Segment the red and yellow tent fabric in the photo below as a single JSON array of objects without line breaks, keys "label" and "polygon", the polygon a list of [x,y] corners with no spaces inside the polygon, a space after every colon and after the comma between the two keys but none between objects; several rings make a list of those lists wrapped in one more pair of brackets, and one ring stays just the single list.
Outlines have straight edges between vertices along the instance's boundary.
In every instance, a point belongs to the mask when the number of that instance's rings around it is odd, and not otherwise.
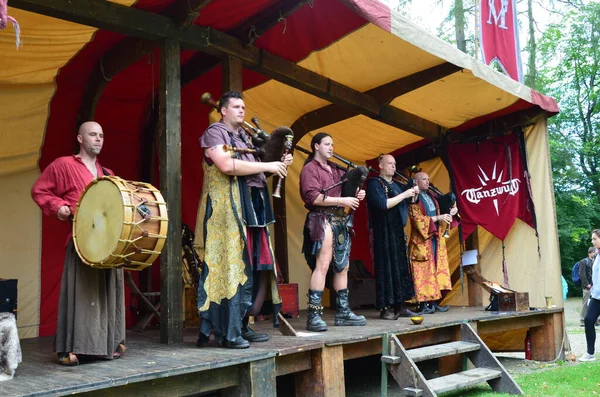
[{"label": "red and yellow tent fabric", "polygon": [[[54,334],[57,298],[68,225],[42,215],[30,198],[29,189],[39,174],[54,158],[72,153],[77,120],[86,84],[94,67],[107,52],[126,37],[116,34],[8,7],[21,26],[22,47],[17,51],[11,26],[0,32],[0,196],[4,214],[0,229],[0,278],[19,279],[19,323],[21,337]],[[461,131],[507,114],[536,107],[550,114],[559,111],[554,101],[494,71],[432,35],[375,0],[311,0],[256,39],[253,45],[361,92],[448,62],[460,67],[460,71],[393,99],[391,105],[449,129]],[[561,294],[559,258],[545,118],[527,131],[527,144],[542,255],[539,259],[534,231],[517,222],[506,240],[510,287],[529,292],[532,305],[543,305],[544,296]],[[107,82],[94,117],[105,129],[105,147],[99,159],[124,179],[141,180],[141,148],[149,144],[142,133],[157,105],[154,100],[158,84],[158,53],[154,50]],[[183,223],[194,226],[202,180],[201,163],[202,153],[197,140],[208,124],[209,107],[199,102],[200,94],[209,91],[217,98],[221,93],[221,71],[219,65],[182,87],[182,199]],[[324,100],[244,68],[243,85],[248,118],[258,116],[265,130],[293,123],[307,113],[330,104]],[[334,136],[336,154],[361,164],[383,152],[391,152],[418,143],[423,138],[364,116],[357,116],[320,128]],[[305,156],[297,152],[286,185],[287,222],[290,281],[300,283],[300,297],[307,288],[309,271],[300,253],[304,212],[298,193],[298,175]],[[234,0],[214,0],[201,11],[194,24],[229,32],[251,17],[278,5],[276,0],[241,2]],[[483,277],[501,280],[500,242],[480,233]],[[158,14],[172,4],[173,0],[112,1]],[[438,159],[421,164],[440,188],[448,185],[447,172]],[[363,236],[355,240],[354,259],[366,258],[369,249]],[[459,287],[450,298],[451,303],[465,304]],[[185,49],[180,56],[183,67],[195,54]],[[451,256],[456,265],[459,251],[457,243],[451,245]],[[313,130],[298,143],[308,148]]]}]

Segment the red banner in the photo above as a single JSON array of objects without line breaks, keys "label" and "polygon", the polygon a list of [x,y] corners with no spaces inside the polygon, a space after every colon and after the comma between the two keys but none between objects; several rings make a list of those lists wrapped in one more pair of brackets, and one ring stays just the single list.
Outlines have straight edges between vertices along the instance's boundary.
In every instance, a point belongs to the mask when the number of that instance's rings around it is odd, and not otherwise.
[{"label": "red banner", "polygon": [[522,70],[518,34],[518,28],[516,6],[516,0],[480,0],[480,16],[479,20],[480,30],[480,42],[483,60],[485,64],[489,65],[493,60],[497,61],[507,75],[519,82],[523,82]]},{"label": "red banner", "polygon": [[474,231],[477,225],[481,226],[500,240],[504,240],[517,217],[533,227],[533,215],[528,209],[527,203],[528,197],[528,190],[527,183],[524,177],[525,169],[520,150],[517,136],[513,134],[480,143],[456,144],[448,144],[448,157],[452,174],[465,239]]}]

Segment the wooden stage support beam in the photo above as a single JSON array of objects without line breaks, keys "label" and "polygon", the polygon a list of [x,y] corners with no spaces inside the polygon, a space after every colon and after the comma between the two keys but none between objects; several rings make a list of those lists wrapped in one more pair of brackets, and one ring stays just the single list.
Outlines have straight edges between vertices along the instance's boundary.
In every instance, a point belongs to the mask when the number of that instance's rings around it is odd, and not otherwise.
[{"label": "wooden stage support beam", "polygon": [[562,346],[564,326],[563,318],[564,312],[555,312],[544,317],[542,326],[530,328],[531,344],[531,359],[539,361],[552,361],[564,354]]},{"label": "wooden stage support beam", "polygon": [[183,325],[182,316],[183,300],[181,242],[182,235],[181,214],[181,122],[180,47],[175,40],[165,40],[160,49],[159,113],[158,122],[160,141],[160,187],[166,201],[169,212],[169,224],[166,243],[162,252],[160,269],[161,279],[161,327],[160,338],[162,343],[179,343],[183,341]]},{"label": "wooden stage support beam", "polygon": [[221,394],[224,397],[276,397],[276,370],[275,357],[261,360],[250,362],[241,366],[239,370],[239,381],[237,386],[229,389],[223,390]]},{"label": "wooden stage support beam", "polygon": [[325,347],[311,351],[311,369],[296,374],[295,379],[297,396],[311,396],[334,397],[345,395],[344,358],[343,345],[336,345],[338,346]]}]

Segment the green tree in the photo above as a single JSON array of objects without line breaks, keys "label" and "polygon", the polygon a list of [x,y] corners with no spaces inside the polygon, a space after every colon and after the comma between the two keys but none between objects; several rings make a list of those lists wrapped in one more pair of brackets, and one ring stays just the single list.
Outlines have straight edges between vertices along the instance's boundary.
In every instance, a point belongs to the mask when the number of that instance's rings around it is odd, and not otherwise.
[{"label": "green tree", "polygon": [[563,273],[568,280],[573,262],[584,257],[590,244],[590,230],[600,227],[600,89],[598,82],[600,75],[600,4],[594,1],[584,5],[577,2],[568,7],[560,24],[548,27],[538,44],[539,64],[536,85],[539,90],[555,98],[560,105],[560,113],[549,120],[550,143],[555,191],[557,216]]}]

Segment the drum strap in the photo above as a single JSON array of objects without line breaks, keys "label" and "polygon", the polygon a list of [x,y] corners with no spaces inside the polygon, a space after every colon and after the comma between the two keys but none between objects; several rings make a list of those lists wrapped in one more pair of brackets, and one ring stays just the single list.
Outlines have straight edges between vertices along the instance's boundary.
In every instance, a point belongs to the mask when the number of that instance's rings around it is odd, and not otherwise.
[{"label": "drum strap", "polygon": [[105,176],[109,176],[111,175],[104,167],[100,167],[102,168],[103,175]]}]

